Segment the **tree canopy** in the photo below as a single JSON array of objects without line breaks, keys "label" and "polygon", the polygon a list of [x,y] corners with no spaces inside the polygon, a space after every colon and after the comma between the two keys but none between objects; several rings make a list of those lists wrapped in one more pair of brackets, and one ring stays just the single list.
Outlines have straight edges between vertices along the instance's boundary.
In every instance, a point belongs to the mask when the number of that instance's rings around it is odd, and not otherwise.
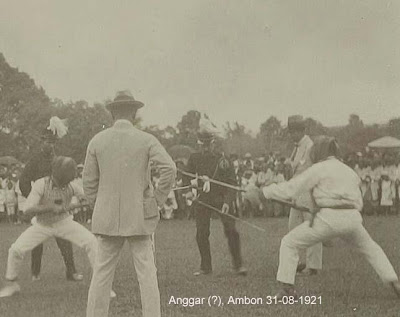
[{"label": "tree canopy", "polygon": [[[9,65],[0,52],[0,156],[13,156],[21,161],[26,162],[31,151],[39,146],[41,132],[47,127],[50,117],[55,115],[68,120],[69,132],[57,145],[57,152],[63,155],[71,156],[78,162],[83,162],[88,144],[91,138],[100,131],[112,125],[112,118],[103,105],[107,102],[91,105],[83,100],[66,103],[58,99],[51,100],[42,87],[38,87],[30,76]],[[249,152],[259,156],[272,152],[277,152],[284,156],[289,154],[291,146],[286,127],[275,116],[270,116],[260,125],[259,130],[254,134],[239,122],[226,122],[223,128],[224,135],[219,138],[219,146],[225,153],[242,155]],[[358,114],[350,114],[347,125],[339,127],[326,127],[313,118],[306,118],[307,133],[311,135],[328,134],[336,137],[341,145],[344,152],[362,151],[371,140],[387,135],[400,138],[400,117],[391,119],[385,124],[365,125]],[[197,145],[197,135],[201,115],[199,111],[192,109],[182,116],[176,127],[170,126],[163,128],[156,125],[142,127],[140,118],[134,123],[140,128],[156,136],[165,147],[169,148],[177,144],[182,144],[194,149]]]}]

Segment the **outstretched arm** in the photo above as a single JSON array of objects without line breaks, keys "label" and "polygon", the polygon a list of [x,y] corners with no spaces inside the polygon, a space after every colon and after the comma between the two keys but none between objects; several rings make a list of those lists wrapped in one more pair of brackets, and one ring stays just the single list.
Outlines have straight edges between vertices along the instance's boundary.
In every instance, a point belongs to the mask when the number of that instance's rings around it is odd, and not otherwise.
[{"label": "outstretched arm", "polygon": [[263,192],[264,196],[268,199],[282,200],[286,201],[290,201],[294,199],[299,191],[311,191],[318,183],[320,179],[322,170],[320,169],[318,165],[313,165],[308,169],[288,181],[277,184],[273,184],[269,186],[263,187]]}]

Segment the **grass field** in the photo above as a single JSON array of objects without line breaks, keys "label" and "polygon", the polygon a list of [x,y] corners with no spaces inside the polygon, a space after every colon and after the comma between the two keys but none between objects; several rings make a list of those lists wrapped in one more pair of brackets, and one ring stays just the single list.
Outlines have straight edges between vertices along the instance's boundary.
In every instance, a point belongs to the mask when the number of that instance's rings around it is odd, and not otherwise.
[{"label": "grass field", "polygon": [[[226,305],[229,296],[265,297],[274,294],[278,287],[275,278],[277,267],[280,240],[287,230],[287,218],[251,219],[267,230],[268,234],[262,234],[242,224],[238,225],[241,235],[243,256],[250,273],[245,278],[232,274],[230,258],[225,237],[219,220],[212,220],[211,240],[214,274],[209,276],[195,277],[191,273],[198,268],[199,260],[195,237],[195,225],[193,221],[181,220],[164,221],[160,223],[156,236],[156,254],[163,316],[289,316],[391,316],[400,316],[400,301],[396,299],[391,289],[383,285],[369,265],[360,255],[356,254],[340,240],[335,240],[332,248],[324,248],[324,270],[317,276],[297,279],[298,288],[302,294],[322,296],[322,305]],[[42,267],[42,279],[37,282],[30,282],[30,260],[28,255],[24,263],[20,277],[22,292],[17,296],[0,300],[0,317],[74,317],[85,316],[85,311],[90,274],[88,260],[82,250],[75,249],[75,260],[79,271],[85,274],[85,280],[79,283],[66,281],[64,272],[65,268],[55,241],[46,241]],[[141,316],[140,307],[140,295],[131,259],[126,249],[118,266],[114,283],[114,289],[119,296],[111,302],[110,316]],[[365,219],[366,226],[372,236],[382,247],[395,267],[396,272],[400,272],[400,217],[369,217]],[[8,249],[11,244],[26,227],[25,225],[15,226],[0,223],[0,270],[4,275]],[[170,297],[199,297],[220,296],[225,303],[224,307],[209,307],[207,303],[190,307],[169,304]]]}]

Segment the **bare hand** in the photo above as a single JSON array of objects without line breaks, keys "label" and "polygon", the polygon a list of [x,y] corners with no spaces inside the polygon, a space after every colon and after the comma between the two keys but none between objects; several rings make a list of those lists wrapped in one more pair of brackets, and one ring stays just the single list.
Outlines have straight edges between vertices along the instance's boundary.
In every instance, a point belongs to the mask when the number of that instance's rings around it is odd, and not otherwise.
[{"label": "bare hand", "polygon": [[223,214],[228,214],[229,210],[229,205],[226,203],[224,203],[222,207],[222,210],[221,210]]}]

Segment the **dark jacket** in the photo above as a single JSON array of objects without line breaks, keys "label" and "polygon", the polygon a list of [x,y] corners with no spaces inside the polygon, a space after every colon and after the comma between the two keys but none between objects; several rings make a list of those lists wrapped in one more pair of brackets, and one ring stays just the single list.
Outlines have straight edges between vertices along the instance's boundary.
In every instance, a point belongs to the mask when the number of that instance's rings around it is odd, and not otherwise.
[{"label": "dark jacket", "polygon": [[[188,161],[187,171],[193,174],[198,174],[198,176],[208,176],[209,178],[233,185],[237,186],[235,171],[232,163],[223,156],[222,155],[209,152],[199,152],[191,155]],[[219,209],[223,203],[231,204],[235,198],[235,190],[230,189],[220,185],[210,183],[210,192],[206,193],[202,192],[203,182],[199,180],[199,191],[200,195],[199,200],[213,205]],[[184,184],[189,186],[191,178],[189,177],[184,177]]]},{"label": "dark jacket", "polygon": [[39,179],[43,177],[51,175],[51,166],[54,155],[50,153],[49,155],[44,152],[39,152],[33,156],[31,160],[27,163],[20,177],[19,181],[19,185],[21,192],[24,197],[28,197],[31,190],[31,182],[34,182]]}]

